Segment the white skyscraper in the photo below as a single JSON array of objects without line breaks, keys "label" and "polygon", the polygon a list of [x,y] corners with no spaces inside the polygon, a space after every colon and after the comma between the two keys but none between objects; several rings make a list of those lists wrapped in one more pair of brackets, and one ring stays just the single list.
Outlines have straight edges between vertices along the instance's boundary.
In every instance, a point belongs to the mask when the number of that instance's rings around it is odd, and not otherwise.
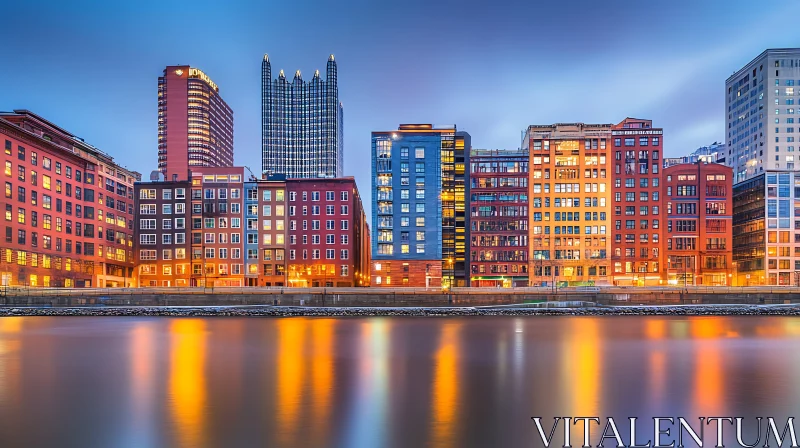
[{"label": "white skyscraper", "polygon": [[800,48],[792,49],[770,49],[765,51],[726,80],[726,140],[728,148],[726,163],[734,169],[734,184],[749,179],[767,170],[795,170],[798,144],[795,140],[800,134],[794,133],[800,124],[794,122],[800,118],[798,105],[794,96],[800,91],[795,84],[800,83]]}]

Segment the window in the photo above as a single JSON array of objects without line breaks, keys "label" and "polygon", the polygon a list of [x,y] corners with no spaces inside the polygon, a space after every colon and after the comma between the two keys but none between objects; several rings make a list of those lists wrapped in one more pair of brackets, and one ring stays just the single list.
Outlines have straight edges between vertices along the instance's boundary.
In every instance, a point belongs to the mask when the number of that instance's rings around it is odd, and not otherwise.
[{"label": "window", "polygon": [[419,227],[424,227],[425,225],[425,217],[419,216],[417,217],[416,218],[416,226]]},{"label": "window", "polygon": [[424,147],[416,147],[415,150],[415,156],[417,159],[421,159],[424,158]]}]

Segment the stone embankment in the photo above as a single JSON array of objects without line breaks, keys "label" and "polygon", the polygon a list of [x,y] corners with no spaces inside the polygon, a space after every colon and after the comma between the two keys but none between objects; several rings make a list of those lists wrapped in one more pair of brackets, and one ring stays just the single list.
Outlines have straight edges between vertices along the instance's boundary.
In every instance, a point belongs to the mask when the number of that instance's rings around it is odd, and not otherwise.
[{"label": "stone embankment", "polygon": [[358,317],[400,316],[417,317],[474,316],[671,316],[732,316],[745,315],[800,316],[800,305],[772,305],[766,306],[744,305],[696,305],[694,306],[641,306],[566,308],[478,307],[435,307],[430,308],[420,307],[395,308],[385,307],[291,307],[275,306],[211,307],[65,307],[61,308],[41,307],[16,307],[0,308],[0,317],[9,316],[125,316],[129,317],[150,316],[183,317]]}]

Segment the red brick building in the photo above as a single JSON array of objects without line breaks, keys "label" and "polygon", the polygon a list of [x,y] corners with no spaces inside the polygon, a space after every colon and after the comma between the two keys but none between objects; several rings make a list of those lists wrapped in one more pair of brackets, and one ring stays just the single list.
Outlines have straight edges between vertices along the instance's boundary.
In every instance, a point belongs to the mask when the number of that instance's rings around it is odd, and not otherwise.
[{"label": "red brick building", "polygon": [[137,204],[137,262],[140,286],[244,286],[243,234],[248,225],[257,230],[257,221],[245,222],[243,213],[244,168],[200,168],[191,173],[191,181],[159,181],[136,184]]},{"label": "red brick building", "polygon": [[288,196],[288,240],[287,285],[291,287],[314,287],[318,286],[341,287],[366,286],[369,282],[369,241],[368,230],[361,199],[353,177],[332,179],[291,179],[286,181]]},{"label": "red brick building", "polygon": [[694,164],[675,165],[664,169],[662,191],[666,223],[666,231],[661,253],[662,277],[671,285],[703,285],[714,286],[731,284],[732,264],[732,168],[719,164],[698,162]]},{"label": "red brick building", "polygon": [[0,140],[4,145],[3,161],[5,193],[2,200],[4,212],[4,237],[0,262],[0,284],[7,285],[86,287],[113,287],[131,285],[133,281],[133,183],[140,178],[139,173],[122,168],[108,155],[54,124],[26,110],[17,110],[12,113],[0,113]]},{"label": "red brick building", "polygon": [[[288,240],[287,235],[289,223],[288,224],[287,185],[285,180],[273,179],[247,183],[249,189],[255,188],[256,192],[257,208],[256,212],[260,214],[260,222],[256,237],[258,257],[255,269],[248,259],[248,276],[256,274],[258,286],[287,286],[286,266],[287,260],[286,252]],[[248,231],[248,255],[250,250],[249,245],[252,238]]]},{"label": "red brick building", "polygon": [[233,112],[219,94],[219,87],[201,70],[187,66],[167,66],[164,71],[164,75],[158,79],[158,167],[167,180],[188,180],[189,171],[201,167],[231,167],[233,163]]},{"label": "red brick building", "polygon": [[613,282],[617,285],[649,286],[661,284],[659,264],[663,225],[661,202],[661,167],[663,159],[663,129],[652,127],[652,121],[628,118],[612,127],[613,169],[612,200],[613,234],[611,255]]},{"label": "red brick building", "polygon": [[499,287],[528,286],[528,180],[529,152],[525,150],[502,151],[498,150],[472,150],[470,154],[470,244],[469,253],[470,285],[478,287]]}]

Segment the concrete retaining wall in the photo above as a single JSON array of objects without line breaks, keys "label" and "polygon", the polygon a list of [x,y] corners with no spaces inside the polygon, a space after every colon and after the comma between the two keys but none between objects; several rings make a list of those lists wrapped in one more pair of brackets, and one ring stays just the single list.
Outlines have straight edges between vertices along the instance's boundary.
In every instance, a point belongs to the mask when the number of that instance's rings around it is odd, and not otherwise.
[{"label": "concrete retaining wall", "polygon": [[75,295],[69,296],[38,295],[34,289],[27,295],[10,295],[0,298],[0,306],[217,306],[250,305],[311,306],[396,306],[400,307],[419,306],[478,306],[505,305],[547,301],[575,301],[596,302],[603,305],[639,305],[696,304],[759,304],[800,303],[800,294],[774,293],[745,294],[681,293],[665,293],[661,292],[629,294],[585,293],[552,294],[484,294],[476,295],[457,293],[398,294],[394,293],[356,294],[293,293],[279,294],[138,294]]}]

